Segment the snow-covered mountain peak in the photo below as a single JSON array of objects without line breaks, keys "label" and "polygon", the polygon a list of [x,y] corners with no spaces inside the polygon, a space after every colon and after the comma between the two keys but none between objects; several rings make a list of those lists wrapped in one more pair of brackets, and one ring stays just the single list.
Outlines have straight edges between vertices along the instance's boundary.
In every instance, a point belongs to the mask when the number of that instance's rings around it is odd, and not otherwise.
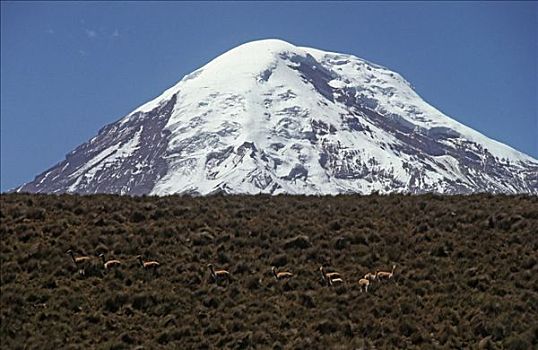
[{"label": "snow-covered mountain peak", "polygon": [[[242,70],[248,67],[251,71],[255,71],[261,67],[268,66],[279,54],[286,53],[293,53],[299,55],[305,55],[305,51],[285,41],[277,39],[265,39],[245,43],[234,48],[217,57],[208,64],[206,68],[232,68]],[[239,64],[239,67],[235,67]]]},{"label": "snow-covered mountain peak", "polygon": [[167,90],[157,98],[141,106],[131,113],[146,112],[156,107],[163,101],[167,100],[182,89],[195,91],[212,89],[216,90],[223,89],[238,92],[248,91],[256,81],[256,77],[263,76],[263,72],[272,70],[276,67],[283,54],[292,53],[296,55],[306,55],[305,51],[283,40],[275,39],[265,39],[245,43],[229,50],[212,60],[202,67],[184,77],[175,85]]},{"label": "snow-covered mountain peak", "polygon": [[237,83],[253,79],[264,71],[273,67],[278,64],[280,56],[287,53],[293,53],[293,55],[305,55],[304,51],[282,40],[269,39],[246,43],[230,50],[217,57],[195,73],[200,80],[208,80],[212,83],[221,83],[237,87]]},{"label": "snow-covered mountain peak", "polygon": [[65,160],[19,189],[38,192],[105,192],[138,194],[145,193],[156,194],[187,193],[206,194],[222,191],[229,193],[292,193],[319,194],[387,192],[413,192],[467,193],[482,191],[511,193],[522,192],[538,194],[538,161],[501,143],[494,141],[448,117],[424,101],[400,74],[355,56],[296,46],[281,40],[267,39],[247,43],[231,49],[185,77],[158,97],[140,107],[117,122],[103,128],[98,135],[69,154]]}]

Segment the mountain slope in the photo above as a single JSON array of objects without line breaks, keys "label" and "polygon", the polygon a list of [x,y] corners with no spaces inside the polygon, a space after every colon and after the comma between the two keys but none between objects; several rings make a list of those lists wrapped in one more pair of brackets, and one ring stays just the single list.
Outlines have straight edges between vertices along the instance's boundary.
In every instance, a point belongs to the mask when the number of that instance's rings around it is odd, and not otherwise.
[{"label": "mountain slope", "polygon": [[387,192],[411,192],[467,193],[480,192],[538,194],[538,161],[501,143],[492,140],[446,116],[422,100],[399,74],[354,56],[298,47],[279,40],[261,40],[242,45],[227,52],[184,78],[157,98],[145,104],[117,122],[102,129],[97,136],[68,154],[65,160],[19,188],[18,191],[59,193],[64,192],[89,193],[153,194],[162,195],[174,193],[207,194],[218,192],[235,193],[288,193],[319,194]]}]

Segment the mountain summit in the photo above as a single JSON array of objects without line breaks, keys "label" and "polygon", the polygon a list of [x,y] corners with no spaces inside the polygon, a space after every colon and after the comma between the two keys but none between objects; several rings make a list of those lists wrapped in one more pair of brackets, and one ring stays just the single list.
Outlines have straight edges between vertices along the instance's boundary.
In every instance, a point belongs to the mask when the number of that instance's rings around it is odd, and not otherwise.
[{"label": "mountain summit", "polygon": [[63,193],[174,194],[210,194],[214,193],[251,194],[265,193],[318,194],[389,192],[424,193],[472,193],[477,192],[538,194],[538,161],[501,143],[494,141],[450,118],[425,102],[399,74],[354,56],[295,46],[280,40],[261,40],[244,44],[223,54],[189,75],[155,99],[143,105],[116,122],[102,128],[97,135],[68,154],[64,160],[17,189],[23,192]]}]

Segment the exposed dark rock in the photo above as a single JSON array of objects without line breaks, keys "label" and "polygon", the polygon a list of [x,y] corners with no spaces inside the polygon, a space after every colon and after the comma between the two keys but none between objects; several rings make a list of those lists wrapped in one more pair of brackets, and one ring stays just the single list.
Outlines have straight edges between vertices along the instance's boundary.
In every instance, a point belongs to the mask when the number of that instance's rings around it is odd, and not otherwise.
[{"label": "exposed dark rock", "polygon": [[[164,128],[170,116],[178,95],[174,96],[164,104],[146,113],[137,113],[132,116],[124,123],[116,122],[101,129],[96,137],[80,146],[66,156],[66,159],[37,177],[34,181],[21,187],[20,192],[26,192],[63,193],[69,191],[70,186],[74,186],[77,193],[85,194],[103,192],[139,195],[148,193],[153,187],[157,179],[166,174],[168,165],[162,156],[168,144],[170,133]],[[124,146],[133,139],[138,134],[138,143],[130,156],[117,159],[105,169],[100,169],[100,165],[106,162],[108,158],[113,158],[117,150],[114,145]],[[76,184],[77,178],[69,176],[78,171],[85,174],[92,173],[91,178],[99,181],[91,181],[83,179]],[[86,163],[97,155],[104,153],[99,162],[90,165]]]}]

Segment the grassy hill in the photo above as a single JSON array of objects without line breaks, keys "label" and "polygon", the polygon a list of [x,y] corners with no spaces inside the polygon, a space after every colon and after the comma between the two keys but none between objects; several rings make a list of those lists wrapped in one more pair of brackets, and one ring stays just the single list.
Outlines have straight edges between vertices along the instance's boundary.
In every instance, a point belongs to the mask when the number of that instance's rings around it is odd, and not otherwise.
[{"label": "grassy hill", "polygon": [[[339,196],[335,197],[265,196],[222,196],[205,198],[92,196],[7,194],[1,196],[1,283],[0,338],[3,349],[101,348],[105,349],[212,348],[312,349],[323,348],[438,348],[529,349],[538,346],[538,197],[477,195],[473,196]],[[356,281],[369,271],[390,269],[393,264],[397,265],[393,281],[373,284],[369,293],[361,293]],[[337,287],[325,287],[318,269],[321,265],[341,273],[347,284]],[[206,264],[231,271],[231,283],[213,284]],[[81,276],[70,257],[64,253],[69,249],[93,258]],[[135,259],[138,254],[162,264],[158,272],[144,271]],[[123,261],[120,269],[104,271],[97,253]],[[296,274],[289,282],[277,282],[271,274],[271,265]]]}]

